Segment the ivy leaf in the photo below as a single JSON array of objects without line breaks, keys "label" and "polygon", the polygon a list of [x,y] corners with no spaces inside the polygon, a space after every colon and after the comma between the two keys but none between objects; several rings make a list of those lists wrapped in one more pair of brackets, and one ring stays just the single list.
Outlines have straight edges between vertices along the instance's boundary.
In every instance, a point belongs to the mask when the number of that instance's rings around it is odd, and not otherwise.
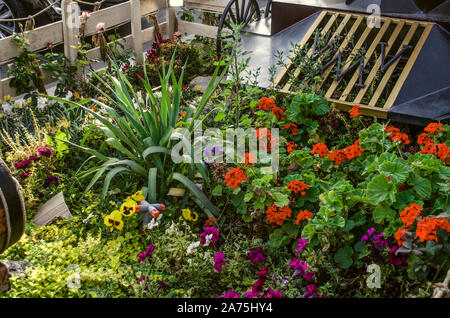
[{"label": "ivy leaf", "polygon": [[351,246],[346,246],[344,247],[339,249],[334,255],[334,259],[335,261],[341,268],[346,269],[350,267],[353,263],[353,250]]},{"label": "ivy leaf", "polygon": [[392,204],[395,200],[396,189],[393,183],[388,180],[384,175],[377,175],[370,181],[367,187],[367,198],[371,204],[376,205],[381,202],[385,201]]}]

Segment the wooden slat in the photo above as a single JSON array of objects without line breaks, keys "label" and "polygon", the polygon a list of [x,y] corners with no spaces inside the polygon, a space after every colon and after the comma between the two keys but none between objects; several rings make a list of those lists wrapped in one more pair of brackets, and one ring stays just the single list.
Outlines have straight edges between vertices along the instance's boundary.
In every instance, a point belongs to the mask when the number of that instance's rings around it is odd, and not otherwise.
[{"label": "wooden slat", "polygon": [[[325,36],[336,20],[340,13],[334,12],[324,28],[321,32],[320,34],[321,36]],[[293,77],[296,78],[300,75],[301,71],[301,69],[299,68],[297,68],[294,73]],[[283,89],[288,90],[289,90],[291,85],[288,81],[284,87]],[[311,57],[313,52],[313,49],[311,48],[308,53],[307,56]],[[333,38],[330,38],[330,42],[332,39]]]},{"label": "wooden slat", "polygon": [[[60,21],[44,26],[36,28],[35,30],[26,34],[26,38],[29,39],[30,45],[28,48],[31,51],[35,51],[46,48],[49,43],[58,44],[63,42],[63,28],[62,23],[63,22]],[[10,60],[17,56],[21,54],[21,50],[16,44],[11,41],[12,36],[8,37],[0,40],[0,64]]]},{"label": "wooden slat", "polygon": [[[346,47],[349,42],[351,38],[357,30],[363,20],[363,16],[358,16],[357,20],[355,22],[352,26],[352,27],[344,39],[333,58],[334,58]],[[328,69],[324,71],[323,79],[320,84],[319,88],[323,85],[331,72],[333,68],[334,63],[333,65],[330,65]]]},{"label": "wooden slat", "polygon": [[184,2],[184,7],[195,9],[199,9],[213,12],[222,13],[229,2],[229,0],[189,0]]},{"label": "wooden slat", "polygon": [[[375,50],[388,28],[391,23],[392,19],[382,19],[383,25],[375,38],[366,53],[364,63],[364,67],[366,67]],[[359,76],[359,72],[360,71],[356,70],[350,80],[341,96],[345,100],[347,95],[350,93],[351,89],[355,84]],[[326,98],[330,98],[340,83],[342,78],[338,81],[334,81],[327,92],[325,96]],[[367,28],[364,33],[364,34],[354,49],[361,47],[369,33],[371,29]],[[350,54],[349,60],[345,66],[346,69],[352,61]],[[355,50],[352,54],[357,52]]]},{"label": "wooden slat", "polygon": [[[302,39],[299,45],[300,48],[304,46],[321,22],[326,15],[327,13],[326,11],[322,11],[318,17],[311,26],[308,30],[304,37]],[[277,86],[278,86],[280,82],[286,74],[292,63],[291,60],[295,58],[297,52],[293,52],[293,53],[289,59],[287,60],[286,64],[280,71],[277,75],[274,81],[276,87]]]},{"label": "wooden slat", "polygon": [[[369,103],[369,104],[374,105],[376,105],[383,91],[391,77],[394,71],[400,60],[401,59],[398,59],[390,65],[387,70],[384,74],[371,99]],[[402,49],[404,45],[408,45],[417,29],[419,24],[415,23],[411,25],[410,29],[407,34],[399,48],[396,54],[398,54]]]},{"label": "wooden slat", "polygon": [[212,38],[216,38],[218,30],[218,27],[214,26],[206,25],[202,24],[180,20],[178,22],[178,31],[182,32],[183,33],[185,32],[189,34],[195,34],[201,36]]},{"label": "wooden slat", "polygon": [[[353,103],[358,104],[359,104],[361,100],[370,86],[370,85],[378,72],[381,65],[381,56],[380,56],[366,79],[364,88],[361,88],[357,96],[353,101]],[[405,23],[404,21],[400,21],[397,25],[388,42],[386,49],[385,55],[387,56],[394,43],[403,27],[404,27]],[[344,98],[347,99],[347,95],[344,96]],[[351,86],[350,89],[352,88]]]},{"label": "wooden slat", "polygon": [[433,26],[432,24],[427,24],[424,30],[409,59],[396,83],[383,108],[388,110],[392,106],[400,91],[400,90],[409,74],[420,52],[430,33]]}]

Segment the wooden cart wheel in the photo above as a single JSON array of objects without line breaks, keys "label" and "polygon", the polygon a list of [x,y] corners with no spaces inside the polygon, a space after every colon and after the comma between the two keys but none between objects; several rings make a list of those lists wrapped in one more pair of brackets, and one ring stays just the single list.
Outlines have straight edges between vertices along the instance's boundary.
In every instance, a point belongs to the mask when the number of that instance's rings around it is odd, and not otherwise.
[{"label": "wooden cart wheel", "polygon": [[230,0],[223,12],[219,23],[217,37],[217,53],[219,58],[222,54],[225,46],[225,42],[230,40],[235,36],[232,34],[223,35],[222,31],[225,27],[232,31],[231,23],[236,24],[242,24],[245,26],[249,24],[253,20],[258,20],[261,18],[259,6],[256,0]]},{"label": "wooden cart wheel", "polygon": [[25,215],[25,209],[23,199],[19,189],[19,185],[16,179],[12,177],[5,163],[0,158],[0,239],[0,253],[18,241],[24,232],[26,216]]}]

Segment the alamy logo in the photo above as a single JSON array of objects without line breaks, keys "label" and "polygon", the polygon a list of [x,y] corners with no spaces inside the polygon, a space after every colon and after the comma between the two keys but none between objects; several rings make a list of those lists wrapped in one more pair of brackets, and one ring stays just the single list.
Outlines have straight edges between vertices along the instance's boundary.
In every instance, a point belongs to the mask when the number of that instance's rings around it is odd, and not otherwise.
[{"label": "alamy logo", "polygon": [[272,174],[277,172],[279,167],[279,150],[278,146],[279,138],[279,128],[274,128],[270,129],[262,128],[257,129],[253,128],[244,129],[240,128],[232,129],[226,129],[224,139],[224,132],[217,128],[209,128],[204,131],[203,130],[201,121],[195,121],[193,134],[188,128],[177,128],[171,136],[171,140],[180,140],[173,147],[171,153],[172,160],[176,163],[204,163],[208,164],[225,162],[228,163],[246,163],[246,152],[252,155],[247,155],[247,161],[250,163],[257,163],[262,165],[261,170],[263,174]]},{"label": "alamy logo", "polygon": [[79,289],[81,286],[81,274],[80,276],[81,271],[79,266],[77,265],[73,265],[73,264],[68,266],[66,271],[69,272],[74,271],[74,273],[73,273],[67,277],[66,283],[69,288],[72,289]]},{"label": "alamy logo", "polygon": [[367,272],[370,273],[371,273],[368,277],[366,281],[367,285],[367,287],[372,288],[381,288],[381,270],[379,265],[374,264],[370,264],[367,268]]}]

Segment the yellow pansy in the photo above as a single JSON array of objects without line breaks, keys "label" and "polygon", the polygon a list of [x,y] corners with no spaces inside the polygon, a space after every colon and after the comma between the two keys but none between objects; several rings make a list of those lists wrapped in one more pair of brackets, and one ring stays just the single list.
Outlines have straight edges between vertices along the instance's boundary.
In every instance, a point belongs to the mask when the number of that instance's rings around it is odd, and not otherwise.
[{"label": "yellow pansy", "polygon": [[191,210],[189,209],[182,209],[182,214],[185,219],[189,221],[196,222],[198,219],[198,214],[195,212],[191,212]]},{"label": "yellow pansy", "polygon": [[120,213],[122,213],[122,215],[127,217],[130,216],[135,213],[135,209],[137,205],[138,204],[134,201],[132,200],[128,200],[120,206]]},{"label": "yellow pansy", "polygon": [[145,199],[144,195],[143,197],[143,192],[144,191],[141,190],[137,191],[133,196],[132,194],[132,199],[136,201],[137,202],[138,202]]},{"label": "yellow pansy", "polygon": [[124,224],[122,220],[122,216],[120,212],[121,211],[116,210],[111,213],[104,218],[104,224],[109,227],[111,232],[115,228],[119,230],[122,230]]}]

